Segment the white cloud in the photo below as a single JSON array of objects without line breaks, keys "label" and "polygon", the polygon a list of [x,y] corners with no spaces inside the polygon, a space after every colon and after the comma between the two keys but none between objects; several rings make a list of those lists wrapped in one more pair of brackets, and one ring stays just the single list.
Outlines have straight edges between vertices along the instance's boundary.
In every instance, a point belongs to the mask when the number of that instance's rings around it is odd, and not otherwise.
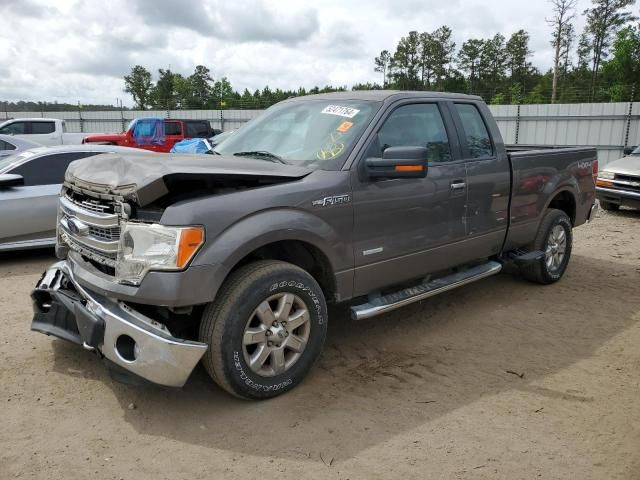
[{"label": "white cloud", "polygon": [[[410,30],[431,31],[442,25],[449,25],[459,46],[467,37],[491,37],[499,32],[506,36],[522,28],[530,32],[535,65],[545,71],[551,64],[550,30],[544,18],[551,15],[549,2],[541,0],[448,0],[326,0],[322,2],[247,0],[112,0],[108,2],[61,0],[54,3],[43,0],[0,0],[0,16],[3,26],[0,31],[0,100],[37,100],[91,103],[114,103],[117,96],[131,102],[123,92],[123,77],[136,64],[144,65],[155,74],[158,68],[167,68],[188,75],[198,63],[208,66],[216,77],[227,76],[237,90],[271,87],[292,88],[329,84],[350,86],[357,82],[380,81],[379,75],[373,71],[373,58],[383,49],[393,50],[398,40]],[[579,13],[590,5],[589,0],[579,0]],[[578,32],[584,22],[578,15]]]}]

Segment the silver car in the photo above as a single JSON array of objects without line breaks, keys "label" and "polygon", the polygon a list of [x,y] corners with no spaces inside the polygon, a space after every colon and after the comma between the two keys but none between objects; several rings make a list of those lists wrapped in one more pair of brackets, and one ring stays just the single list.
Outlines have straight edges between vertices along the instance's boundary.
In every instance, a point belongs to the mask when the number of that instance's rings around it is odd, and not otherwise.
[{"label": "silver car", "polygon": [[8,156],[16,154],[28,149],[37,148],[43,145],[27,140],[17,138],[11,135],[4,135],[0,134],[0,159]]},{"label": "silver car", "polygon": [[598,173],[596,194],[602,208],[606,210],[613,211],[617,210],[622,206],[640,209],[640,147],[630,152],[628,156],[610,163],[606,165],[603,170]]},{"label": "silver car", "polygon": [[[0,250],[16,250],[51,246],[55,245],[58,197],[67,167],[73,161],[103,153],[133,153],[138,156],[142,153],[140,149],[105,145],[92,145],[88,144],[33,148],[14,155],[0,158]],[[145,152],[150,155],[159,155],[151,152]]]}]

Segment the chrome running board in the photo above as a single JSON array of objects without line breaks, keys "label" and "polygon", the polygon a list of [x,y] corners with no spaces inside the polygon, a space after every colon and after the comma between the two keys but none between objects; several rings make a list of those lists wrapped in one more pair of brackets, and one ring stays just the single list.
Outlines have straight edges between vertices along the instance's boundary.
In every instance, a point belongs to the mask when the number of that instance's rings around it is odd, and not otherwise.
[{"label": "chrome running board", "polygon": [[372,299],[367,303],[351,307],[352,319],[357,320],[364,320],[385,313],[389,312],[410,304],[439,294],[476,281],[499,273],[502,268],[501,264],[494,261],[493,261],[458,272],[389,294]]}]

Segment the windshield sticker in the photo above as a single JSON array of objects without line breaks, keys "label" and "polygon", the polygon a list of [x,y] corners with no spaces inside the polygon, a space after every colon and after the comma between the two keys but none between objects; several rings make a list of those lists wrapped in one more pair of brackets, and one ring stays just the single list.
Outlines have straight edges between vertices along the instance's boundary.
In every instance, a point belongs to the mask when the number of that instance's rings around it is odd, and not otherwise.
[{"label": "windshield sticker", "polygon": [[360,111],[360,110],[344,106],[332,105],[327,105],[320,113],[335,115],[344,117],[349,118],[354,118]]},{"label": "windshield sticker", "polygon": [[345,121],[340,125],[339,125],[337,129],[336,129],[338,132],[345,133],[353,126],[353,122]]}]

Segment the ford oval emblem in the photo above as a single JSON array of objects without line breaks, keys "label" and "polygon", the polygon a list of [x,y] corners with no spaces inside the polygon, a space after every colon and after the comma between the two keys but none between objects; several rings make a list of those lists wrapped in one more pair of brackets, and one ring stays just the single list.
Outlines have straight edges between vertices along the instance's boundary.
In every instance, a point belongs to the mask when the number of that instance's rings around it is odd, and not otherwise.
[{"label": "ford oval emblem", "polygon": [[67,222],[68,228],[71,233],[78,236],[85,236],[89,234],[89,226],[81,221],[75,217],[68,217]]}]

